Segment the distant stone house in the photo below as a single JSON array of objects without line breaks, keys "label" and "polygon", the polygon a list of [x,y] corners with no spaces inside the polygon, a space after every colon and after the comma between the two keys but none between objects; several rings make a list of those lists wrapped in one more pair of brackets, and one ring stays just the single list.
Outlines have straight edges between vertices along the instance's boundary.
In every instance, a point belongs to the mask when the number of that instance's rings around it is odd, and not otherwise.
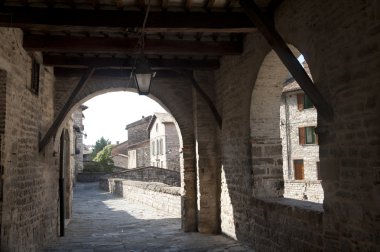
[{"label": "distant stone house", "polygon": [[298,84],[294,79],[290,79],[284,85],[281,101],[280,114],[280,132],[282,140],[283,164],[284,179],[285,185],[284,197],[292,198],[302,200],[307,200],[320,203],[323,203],[324,193],[321,184],[320,176],[319,157],[319,152],[318,137],[315,132],[315,128],[317,125],[317,112],[310,100],[303,92]]},{"label": "distant stone house", "polygon": [[179,139],[179,135],[177,131],[174,118],[170,114],[166,113],[155,113],[152,118],[149,124],[148,128],[150,139],[150,165],[153,166],[172,170],[179,171],[179,150],[180,146]]},{"label": "distant stone house", "polygon": [[128,168],[128,140],[121,143],[117,143],[116,145],[112,147],[112,153],[111,151],[112,158],[116,167],[124,168]]},{"label": "distant stone house", "polygon": [[84,119],[83,111],[87,109],[88,107],[84,105],[82,105],[75,111],[74,111],[71,117],[73,125],[73,147],[75,155],[74,157],[75,161],[75,174],[79,173],[83,171],[83,160],[84,150],[83,137],[84,135],[83,130],[84,132],[83,117]]},{"label": "distant stone house", "polygon": [[150,147],[149,134],[147,129],[153,116],[145,117],[126,126],[126,130],[128,130],[128,146],[127,150],[128,160],[128,169],[140,167],[145,167],[150,166]]}]

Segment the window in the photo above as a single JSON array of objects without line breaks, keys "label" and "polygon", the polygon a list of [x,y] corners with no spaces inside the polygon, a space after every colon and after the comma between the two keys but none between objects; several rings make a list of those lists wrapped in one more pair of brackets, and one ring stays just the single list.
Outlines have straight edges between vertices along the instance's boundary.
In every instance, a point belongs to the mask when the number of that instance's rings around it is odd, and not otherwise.
[{"label": "window", "polygon": [[164,140],[160,139],[160,145],[159,143],[160,147],[160,154],[162,155],[164,153],[163,150],[163,141]]},{"label": "window", "polygon": [[299,128],[299,143],[300,145],[309,144],[317,144],[318,142],[318,138],[315,132],[315,127],[313,126],[309,126],[311,127],[303,127]]},{"label": "window", "polygon": [[163,161],[161,161],[161,168],[164,168],[163,163]]},{"label": "window", "polygon": [[320,162],[318,161],[316,162],[317,174],[317,179],[320,180],[321,180],[320,167]]},{"label": "window", "polygon": [[157,154],[158,156],[160,153],[159,145],[159,141],[157,138],[156,142]]},{"label": "window", "polygon": [[152,155],[155,155],[155,144],[156,143],[152,142]]},{"label": "window", "polygon": [[34,58],[32,61],[31,79],[31,90],[34,94],[38,95],[39,91],[39,84],[40,70],[40,66],[36,60]]},{"label": "window", "polygon": [[298,110],[301,111],[304,109],[313,108],[314,106],[309,97],[306,95],[302,93],[298,93],[300,94],[297,94],[297,100]]},{"label": "window", "polygon": [[303,180],[304,178],[304,165],[303,160],[296,160],[292,161],[294,162],[294,179],[297,180]]},{"label": "window", "polygon": [[156,132],[158,132],[158,122],[156,125]]}]

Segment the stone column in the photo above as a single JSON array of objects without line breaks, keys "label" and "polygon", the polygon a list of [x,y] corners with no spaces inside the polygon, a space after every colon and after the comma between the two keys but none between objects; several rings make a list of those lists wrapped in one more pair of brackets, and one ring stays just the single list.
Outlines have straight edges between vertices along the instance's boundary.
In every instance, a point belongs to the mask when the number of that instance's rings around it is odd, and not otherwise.
[{"label": "stone column", "polygon": [[185,138],[184,141],[181,155],[183,155],[183,170],[181,173],[181,183],[182,187],[181,198],[181,210],[182,214],[181,218],[182,224],[182,230],[185,232],[197,232],[196,205],[196,197],[197,199],[196,190],[196,171],[195,166],[194,147],[194,143],[187,143]]}]

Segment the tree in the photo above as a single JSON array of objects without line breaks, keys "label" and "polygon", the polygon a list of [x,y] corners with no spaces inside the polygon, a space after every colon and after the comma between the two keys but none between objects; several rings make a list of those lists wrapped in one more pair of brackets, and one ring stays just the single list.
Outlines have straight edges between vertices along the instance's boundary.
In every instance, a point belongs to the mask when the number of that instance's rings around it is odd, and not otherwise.
[{"label": "tree", "polygon": [[96,156],[93,160],[94,161],[99,163],[102,167],[104,171],[108,172],[112,172],[114,165],[114,163],[111,157],[112,145],[110,144],[106,146],[102,149],[102,150],[98,152]]},{"label": "tree", "polygon": [[94,148],[91,154],[91,159],[95,161],[94,159],[98,153],[99,152],[105,147],[108,145],[112,144],[111,143],[108,139],[106,140],[103,136],[98,140],[96,142]]}]

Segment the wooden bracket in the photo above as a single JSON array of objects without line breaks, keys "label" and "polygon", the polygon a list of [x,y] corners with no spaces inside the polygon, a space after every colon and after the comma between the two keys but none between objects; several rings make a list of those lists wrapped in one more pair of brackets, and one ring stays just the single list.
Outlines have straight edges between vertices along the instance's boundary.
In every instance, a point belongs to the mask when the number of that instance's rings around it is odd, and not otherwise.
[{"label": "wooden bracket", "polygon": [[217,122],[220,129],[222,128],[222,118],[218,112],[213,102],[209,96],[203,90],[199,85],[195,79],[192,73],[193,72],[189,73],[182,71],[181,73],[185,76],[191,81],[192,85],[196,90],[205,100],[211,110],[216,121]]},{"label": "wooden bracket", "polygon": [[302,66],[293,54],[285,42],[266,16],[260,10],[253,0],[240,0],[240,4],[247,15],[263,35],[284,64],[302,89],[310,99],[312,101],[318,112],[326,121],[333,121],[334,113],[332,107],[327,103],[314,84]]},{"label": "wooden bracket", "polygon": [[41,152],[48,143],[50,140],[56,133],[59,127],[64,120],[70,110],[74,104],[73,104],[75,99],[77,95],[85,86],[85,85],[94,73],[95,71],[95,67],[91,67],[87,69],[87,70],[83,75],[75,88],[59,113],[45,135],[39,143],[39,151]]}]

